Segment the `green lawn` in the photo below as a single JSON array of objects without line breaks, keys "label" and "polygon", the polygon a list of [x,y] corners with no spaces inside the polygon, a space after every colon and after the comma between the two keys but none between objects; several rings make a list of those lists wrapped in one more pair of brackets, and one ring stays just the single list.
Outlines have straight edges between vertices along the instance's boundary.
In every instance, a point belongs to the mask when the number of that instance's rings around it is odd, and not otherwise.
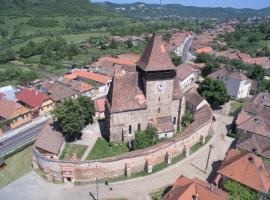
[{"label": "green lawn", "polygon": [[88,160],[92,160],[104,158],[119,155],[125,153],[127,153],[129,150],[126,144],[127,143],[113,143],[111,144],[107,142],[104,138],[99,138],[94,146],[94,147],[90,153],[87,158]]},{"label": "green lawn", "polygon": [[236,114],[241,110],[243,103],[238,101],[233,101],[230,105],[231,107],[229,115],[230,114],[231,115],[235,115]]},{"label": "green lawn", "polygon": [[59,159],[64,160],[69,160],[75,152],[77,159],[80,159],[83,155],[85,151],[87,148],[87,146],[86,145],[70,144],[66,144],[64,149],[59,158]]},{"label": "green lawn", "polygon": [[6,159],[6,166],[2,169],[0,169],[0,188],[4,187],[5,186],[14,181],[20,177],[24,175],[32,170],[32,145]]},{"label": "green lawn", "polygon": [[158,190],[150,194],[152,200],[160,200],[171,190],[172,186],[168,186],[161,188]]}]

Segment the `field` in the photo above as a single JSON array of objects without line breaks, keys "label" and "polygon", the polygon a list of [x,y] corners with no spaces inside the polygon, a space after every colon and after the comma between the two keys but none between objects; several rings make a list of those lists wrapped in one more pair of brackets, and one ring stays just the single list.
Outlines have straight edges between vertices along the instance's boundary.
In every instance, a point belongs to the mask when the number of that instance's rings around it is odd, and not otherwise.
[{"label": "field", "polygon": [[10,183],[19,178],[25,174],[31,171],[32,169],[31,162],[32,164],[32,145],[6,159],[6,166],[2,169],[0,169],[0,188],[4,187],[5,186]]}]

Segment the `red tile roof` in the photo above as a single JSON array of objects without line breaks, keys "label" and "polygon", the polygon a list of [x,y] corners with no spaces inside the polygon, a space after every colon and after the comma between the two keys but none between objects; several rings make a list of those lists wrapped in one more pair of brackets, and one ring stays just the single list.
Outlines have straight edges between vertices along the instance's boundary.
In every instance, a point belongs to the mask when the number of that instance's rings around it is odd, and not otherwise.
[{"label": "red tile roof", "polygon": [[96,104],[99,112],[102,113],[100,112],[105,112],[105,98],[101,99],[96,100]]},{"label": "red tile roof", "polygon": [[199,54],[202,53],[210,53],[214,50],[213,49],[212,47],[203,47],[205,48],[200,48],[195,51],[195,52]]},{"label": "red tile roof", "polygon": [[241,153],[241,152],[235,149],[232,149],[228,151],[226,156],[221,166],[218,171],[218,173],[230,179],[234,180],[255,190],[267,194],[270,188],[270,183],[269,179],[268,174],[265,169],[264,165],[261,158],[260,158],[254,154],[245,152]]},{"label": "red tile roof", "polygon": [[197,178],[191,179],[188,178],[182,175],[175,182],[172,189],[169,192],[163,199],[164,200],[194,200],[196,196],[197,196],[199,200],[228,200],[230,199],[230,195],[226,192],[220,189],[216,188],[213,187],[211,191],[210,186],[207,182],[206,182]]},{"label": "red tile roof", "polygon": [[84,70],[76,70],[71,74],[66,75],[63,77],[70,79],[77,79],[79,77],[85,78],[86,79],[91,80],[104,84],[106,84],[111,81],[111,78],[106,76],[90,72],[88,72]]},{"label": "red tile roof", "polygon": [[148,45],[145,49],[143,54],[141,58],[137,63],[137,66],[141,68],[142,70],[147,71],[160,71],[175,70],[175,66],[172,62],[167,50],[163,42],[162,41],[161,36],[155,33],[154,33]]},{"label": "red tile roof", "polygon": [[50,98],[46,95],[33,88],[27,88],[23,89],[16,94],[16,98],[20,101],[28,105],[33,108],[39,108],[43,103],[45,101],[49,99]]}]

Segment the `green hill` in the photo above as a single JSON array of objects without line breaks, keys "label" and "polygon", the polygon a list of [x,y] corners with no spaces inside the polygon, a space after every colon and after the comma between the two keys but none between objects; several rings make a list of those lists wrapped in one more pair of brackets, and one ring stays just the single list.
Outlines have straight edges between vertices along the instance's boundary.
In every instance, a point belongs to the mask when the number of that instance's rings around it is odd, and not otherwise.
[{"label": "green hill", "polygon": [[[260,9],[262,10],[248,9],[222,8],[197,7],[191,6],[185,6],[178,4],[166,4],[162,6],[162,16],[166,16],[193,17],[197,17],[218,18],[243,17],[264,16],[270,16],[270,8]],[[126,14],[134,17],[145,18],[150,17],[155,18],[160,16],[160,4],[148,4],[139,2],[135,3],[127,4],[118,4],[107,2],[103,3],[99,3],[97,4],[102,5],[113,11],[117,11],[119,13]]]},{"label": "green hill", "polygon": [[12,16],[13,15],[18,16],[16,15],[26,16],[33,15],[37,16],[46,15],[46,16],[51,15],[57,16],[62,15],[69,15],[67,16],[74,15],[107,15],[108,11],[102,6],[96,4],[92,4],[89,0],[0,0],[0,11],[1,9],[0,15]]}]

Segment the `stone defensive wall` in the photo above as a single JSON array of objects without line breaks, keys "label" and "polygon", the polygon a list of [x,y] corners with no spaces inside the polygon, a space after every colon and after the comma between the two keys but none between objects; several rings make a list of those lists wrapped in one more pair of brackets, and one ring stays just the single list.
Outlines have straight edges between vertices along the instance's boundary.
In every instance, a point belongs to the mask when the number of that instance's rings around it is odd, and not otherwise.
[{"label": "stone defensive wall", "polygon": [[166,162],[170,164],[173,157],[178,156],[183,153],[187,156],[189,155],[189,151],[192,146],[199,142],[204,143],[206,138],[212,131],[212,119],[213,115],[212,110],[207,104],[195,113],[194,117],[195,121],[178,136],[168,141],[142,150],[133,151],[122,155],[98,160],[82,161],[67,161],[48,158],[42,155],[38,150],[34,148],[33,167],[35,168],[39,167],[44,173],[45,178],[50,181],[55,180],[77,182],[86,182],[93,181],[97,177],[100,179],[106,179],[124,175],[129,176],[133,173],[139,172],[144,170],[148,173],[152,173],[152,167],[158,164]]}]

